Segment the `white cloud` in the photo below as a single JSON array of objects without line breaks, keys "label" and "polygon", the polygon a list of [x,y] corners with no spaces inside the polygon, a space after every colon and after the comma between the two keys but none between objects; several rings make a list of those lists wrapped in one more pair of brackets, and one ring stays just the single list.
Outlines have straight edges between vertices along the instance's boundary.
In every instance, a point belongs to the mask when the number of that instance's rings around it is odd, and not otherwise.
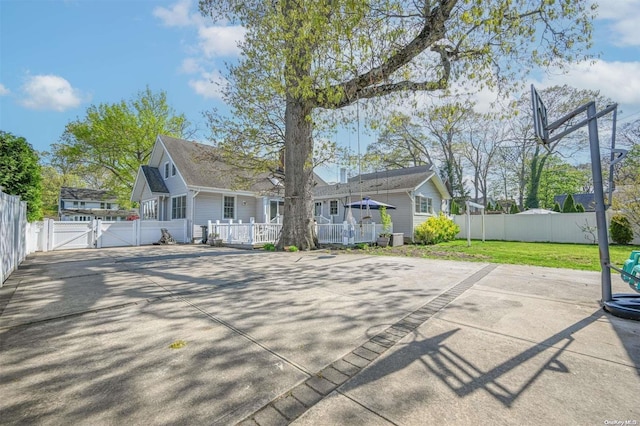
[{"label": "white cloud", "polygon": [[223,91],[228,82],[224,77],[215,71],[211,73],[207,73],[203,72],[200,79],[193,79],[189,81],[189,86],[198,94],[206,98],[217,99],[223,100]]},{"label": "white cloud", "polygon": [[3,84],[0,83],[0,96],[8,95],[10,92],[10,90],[6,88]]},{"label": "white cloud", "polygon": [[565,84],[581,89],[599,90],[601,94],[610,98],[621,105],[623,110],[627,107],[635,110],[640,108],[640,62],[609,62],[598,60],[593,63],[589,62],[577,63],[571,67],[568,74],[548,76],[540,83],[544,87]]},{"label": "white cloud", "polygon": [[179,69],[180,73],[190,74],[194,74],[202,71],[202,69],[197,58],[187,58],[185,59],[184,59]]},{"label": "white cloud", "polygon": [[169,8],[157,7],[153,10],[153,15],[161,20],[165,26],[172,27],[183,27],[199,23],[200,19],[199,15],[191,13],[190,12],[192,5],[190,0],[180,0]]},{"label": "white cloud", "polygon": [[79,106],[83,100],[80,92],[72,87],[70,83],[64,78],[54,75],[37,75],[35,76],[30,76],[22,87],[25,97],[19,102],[24,106],[31,109],[63,111]]},{"label": "white cloud", "polygon": [[640,46],[640,25],[637,24],[640,22],[640,0],[598,0],[598,19],[609,21],[609,28],[613,33],[610,41],[615,45],[624,46]]},{"label": "white cloud", "polygon": [[202,51],[207,57],[222,56],[236,56],[240,54],[240,50],[237,44],[244,39],[246,31],[242,26],[213,26],[207,27],[201,26],[198,31],[198,35],[200,40],[199,45]]}]

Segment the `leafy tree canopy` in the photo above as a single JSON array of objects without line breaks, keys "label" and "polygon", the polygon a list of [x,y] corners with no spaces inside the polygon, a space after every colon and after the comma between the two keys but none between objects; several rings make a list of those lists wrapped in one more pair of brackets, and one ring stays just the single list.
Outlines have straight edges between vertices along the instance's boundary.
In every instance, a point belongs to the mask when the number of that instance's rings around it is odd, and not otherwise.
[{"label": "leafy tree canopy", "polygon": [[27,220],[33,221],[42,219],[42,180],[38,155],[26,139],[0,130],[0,185],[5,193],[20,196],[22,200],[27,202]]},{"label": "leafy tree canopy", "polygon": [[189,123],[183,114],[178,114],[168,105],[165,92],[154,93],[147,87],[132,100],[111,104],[92,105],[87,109],[85,118],[68,123],[59,143],[53,145],[52,164],[72,166],[85,180],[99,183],[102,189],[108,190],[117,195],[121,204],[127,205],[139,166],[146,164],[158,134],[163,134],[176,137],[186,137]]},{"label": "leafy tree canopy", "polygon": [[590,47],[592,8],[589,0],[493,0],[489,1],[467,0],[201,0],[201,11],[215,20],[243,25],[247,33],[241,47],[243,60],[229,72],[230,92],[237,96],[232,113],[242,118],[246,111],[241,100],[281,98],[284,111],[285,179],[285,221],[278,246],[295,245],[303,249],[315,247],[311,190],[314,148],[313,132],[317,111],[343,108],[358,101],[419,91],[440,92],[449,89],[452,82],[463,80],[478,88],[486,86],[505,86],[512,82],[524,81],[523,75],[534,66],[564,65],[572,60],[584,59],[584,51]]}]

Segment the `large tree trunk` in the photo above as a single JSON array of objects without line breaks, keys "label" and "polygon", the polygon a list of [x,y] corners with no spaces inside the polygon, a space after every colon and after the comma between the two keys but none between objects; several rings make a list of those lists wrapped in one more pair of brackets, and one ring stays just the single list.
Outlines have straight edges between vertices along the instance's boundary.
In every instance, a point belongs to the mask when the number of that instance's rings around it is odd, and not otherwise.
[{"label": "large tree trunk", "polygon": [[285,190],[284,219],[282,232],[278,245],[279,249],[293,245],[302,250],[316,249],[317,243],[313,219],[313,198],[311,193],[313,185],[313,175],[312,158],[313,150],[311,112],[312,108],[308,103],[288,97],[285,112],[286,129],[285,134],[285,163],[284,167],[285,179]]}]

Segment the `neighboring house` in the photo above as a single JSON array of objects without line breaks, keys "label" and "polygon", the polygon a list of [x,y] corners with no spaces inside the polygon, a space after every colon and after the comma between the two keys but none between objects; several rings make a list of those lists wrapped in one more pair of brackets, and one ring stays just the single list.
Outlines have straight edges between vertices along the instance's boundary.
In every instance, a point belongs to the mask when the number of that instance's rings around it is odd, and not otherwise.
[{"label": "neighboring house", "polygon": [[221,160],[215,147],[162,135],[158,135],[148,163],[139,169],[130,200],[140,203],[140,216],[142,220],[160,220],[187,219],[189,239],[193,238],[200,226],[206,225],[209,220],[228,223],[230,221],[248,223],[252,217],[258,223],[272,222],[283,213],[284,199],[284,185],[276,176],[265,173],[254,175],[237,169]]},{"label": "neighboring house", "polygon": [[[432,166],[419,166],[413,167],[365,174],[349,178],[348,182],[328,185],[319,185],[313,188],[314,204],[314,214],[318,223],[328,222],[341,223],[346,217],[345,205],[351,202],[356,202],[366,197],[395,206],[397,208],[388,210],[393,222],[393,231],[404,233],[405,238],[413,239],[415,228],[432,216],[437,215],[443,211],[448,213],[448,202],[451,198],[444,184]],[[357,222],[366,221],[380,223],[379,211],[352,209],[352,213]]]},{"label": "neighboring house", "polygon": [[59,220],[64,221],[89,221],[95,219],[99,219],[107,221],[116,221],[125,220],[137,212],[129,210],[121,210],[115,197],[106,190],[100,190],[81,188],[62,187],[60,191],[58,207]]},{"label": "neighboring house", "polygon": [[[581,204],[584,208],[586,212],[595,212],[595,205],[596,205],[594,193],[583,193],[581,194],[572,194],[573,199],[575,205]],[[559,203],[561,210],[568,195],[566,194],[554,196],[554,204],[555,202]]]}]

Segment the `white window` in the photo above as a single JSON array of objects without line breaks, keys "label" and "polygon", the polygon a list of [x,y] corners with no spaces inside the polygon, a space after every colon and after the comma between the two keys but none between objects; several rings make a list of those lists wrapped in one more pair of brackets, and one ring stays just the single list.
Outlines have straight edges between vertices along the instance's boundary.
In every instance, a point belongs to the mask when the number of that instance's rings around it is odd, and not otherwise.
[{"label": "white window", "polygon": [[415,196],[415,213],[431,214],[433,213],[432,198],[419,196]]},{"label": "white window", "polygon": [[158,204],[156,199],[151,200],[147,200],[142,203],[142,220],[158,220]]},{"label": "white window", "polygon": [[315,202],[314,211],[314,215],[317,216],[322,216],[322,202]]},{"label": "white window", "polygon": [[175,164],[172,164],[171,169],[171,176],[175,176],[176,174],[176,169]]},{"label": "white window", "polygon": [[223,219],[234,219],[235,217],[235,197],[231,196],[224,196],[223,203]]},{"label": "white window", "polygon": [[186,195],[175,197],[172,198],[172,219],[181,219],[186,218]]},{"label": "white window", "polygon": [[330,210],[329,214],[332,216],[338,215],[338,201],[336,200],[331,200],[330,203]]},{"label": "white window", "polygon": [[169,176],[169,168],[170,166],[169,162],[166,162],[164,166],[164,177],[166,180]]},{"label": "white window", "polygon": [[86,205],[84,201],[83,201],[81,202],[80,203],[80,207],[85,207],[85,205]]},{"label": "white window", "polygon": [[73,207],[78,207],[78,201],[73,201]]}]

